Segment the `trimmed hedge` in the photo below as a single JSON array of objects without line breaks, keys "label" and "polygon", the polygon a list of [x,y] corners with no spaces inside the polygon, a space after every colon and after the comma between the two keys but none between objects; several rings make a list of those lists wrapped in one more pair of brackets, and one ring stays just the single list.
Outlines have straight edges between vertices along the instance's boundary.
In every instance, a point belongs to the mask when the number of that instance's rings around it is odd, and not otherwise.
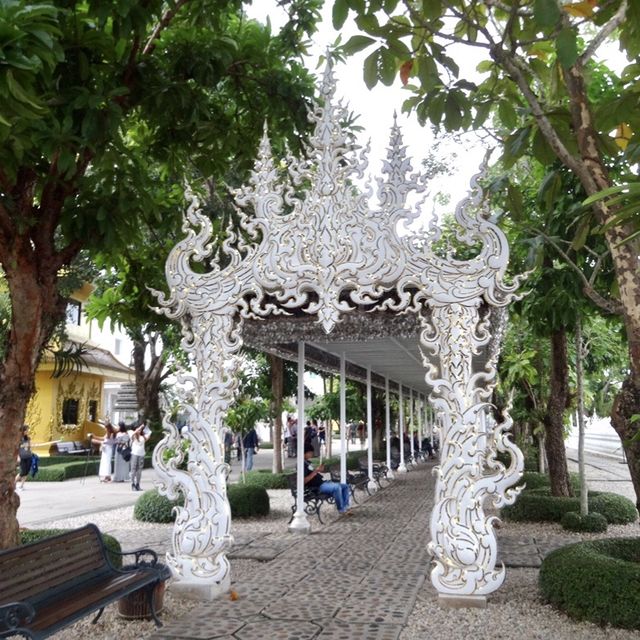
[{"label": "trimmed hedge", "polygon": [[598,533],[605,532],[608,526],[607,520],[602,514],[595,512],[587,514],[583,516],[578,512],[571,511],[564,514],[561,520],[562,527],[566,530],[577,532],[594,532]]},{"label": "trimmed hedge", "polygon": [[[548,475],[549,474],[532,471],[525,471],[518,485],[526,485],[524,491],[535,491],[546,488],[550,490],[550,479]],[[580,482],[579,475],[575,473],[569,473],[570,483],[575,493],[579,493],[580,489]]]},{"label": "trimmed hedge", "polygon": [[[549,496],[542,488],[529,492],[523,492],[513,505],[502,508],[501,515],[505,520],[537,522],[561,522],[563,516],[568,512],[580,512],[580,500],[576,497],[571,498]],[[631,501],[624,497],[617,494],[609,493],[589,492],[589,511],[602,514],[609,524],[624,524],[636,521],[637,515],[635,507]]]},{"label": "trimmed hedge", "polygon": [[[28,476],[27,481],[46,482],[58,482],[74,478],[78,478],[86,476],[96,476],[99,470],[100,458],[90,457],[87,463],[87,457],[57,456],[49,458],[39,458],[39,470],[35,477]],[[144,461],[144,468],[150,468],[152,465],[152,458],[151,454],[146,454]],[[54,465],[48,462],[43,465],[43,460],[55,460]]]},{"label": "trimmed hedge", "polygon": [[152,489],[144,492],[137,500],[134,507],[134,518],[141,521],[159,523],[172,523],[175,519],[174,507],[183,505],[185,500],[181,499],[174,501],[170,500],[165,496],[160,495],[156,489]]},{"label": "trimmed hedge", "polygon": [[[32,530],[21,530],[19,536],[19,544],[24,545],[65,533],[69,530],[67,529],[36,529]],[[122,557],[117,554],[121,552],[121,546],[118,540],[111,535],[100,532],[107,551],[107,554],[113,566],[120,569],[122,565]],[[46,570],[46,559],[43,559],[43,566]]]},{"label": "trimmed hedge", "polygon": [[267,516],[270,511],[270,505],[269,498],[266,488],[258,486],[234,484],[227,487],[227,494],[230,504],[232,517],[260,517]]},{"label": "trimmed hedge", "polygon": [[543,560],[539,575],[539,585],[545,599],[572,617],[603,625],[608,624],[618,627],[640,630],[640,538],[616,538],[582,542],[555,550]]},{"label": "trimmed hedge", "polygon": [[[269,497],[265,487],[235,484],[227,486],[227,494],[230,505],[232,517],[259,517],[268,515],[270,511]],[[172,523],[175,519],[174,506],[182,506],[184,500],[171,501],[165,496],[160,495],[156,489],[144,492],[136,502],[134,509],[134,518],[141,521],[161,523]]]},{"label": "trimmed hedge", "polygon": [[245,473],[245,486],[259,486],[268,489],[287,489],[288,485],[285,473],[279,473],[275,474],[267,470],[254,470]]}]

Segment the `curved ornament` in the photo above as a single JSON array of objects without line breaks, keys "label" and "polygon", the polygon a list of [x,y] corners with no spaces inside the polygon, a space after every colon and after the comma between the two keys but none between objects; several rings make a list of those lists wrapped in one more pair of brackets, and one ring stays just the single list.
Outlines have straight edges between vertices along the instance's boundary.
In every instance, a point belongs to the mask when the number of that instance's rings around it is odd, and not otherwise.
[{"label": "curved ornament", "polygon": [[[432,520],[432,548],[436,557],[434,583],[441,593],[485,594],[498,587],[503,574],[495,569],[496,543],[490,518],[485,518],[481,506],[487,497],[499,504],[514,499],[508,491],[521,470],[522,457],[505,435],[506,426],[488,427],[484,418],[487,400],[496,378],[493,359],[483,371],[473,372],[473,356],[489,342],[488,319],[479,317],[480,304],[503,306],[513,299],[519,282],[504,284],[509,249],[504,234],[489,220],[475,176],[471,195],[456,208],[456,219],[462,230],[459,240],[478,249],[474,256],[464,261],[433,249],[443,242],[435,223],[419,233],[400,236],[398,226],[407,226],[418,217],[419,207],[406,204],[409,192],[425,193],[425,178],[413,170],[397,124],[392,127],[387,157],[376,185],[377,208],[369,204],[375,190],[368,182],[362,192],[354,186],[367,169],[366,148],[358,155],[342,124],[348,114],[341,103],[335,104],[335,81],[329,64],[321,88],[323,103],[309,115],[315,126],[304,160],[291,157],[275,163],[266,130],[248,184],[235,193],[242,233],[230,229],[220,251],[225,266],[214,253],[212,224],[202,212],[197,198],[187,190],[189,205],[183,226],[185,236],[171,251],[165,267],[170,296],[156,292],[162,313],[182,321],[183,345],[197,366],[187,471],[178,469],[177,457],[164,461],[164,451],[178,446],[178,434],[166,423],[168,434],[155,451],[154,460],[165,495],[185,494],[185,506],[178,511],[169,562],[179,580],[202,586],[228,584],[227,551],[231,543],[229,510],[220,440],[221,426],[235,390],[242,320],[295,311],[313,315],[327,334],[354,308],[418,313],[423,324],[422,345],[438,357],[440,365],[428,365],[427,381],[434,385],[433,404],[445,414],[436,506]],[[513,464],[507,470],[495,460],[495,451],[514,451]],[[426,304],[431,308],[431,320],[422,312]],[[208,268],[192,268],[199,261]]]}]

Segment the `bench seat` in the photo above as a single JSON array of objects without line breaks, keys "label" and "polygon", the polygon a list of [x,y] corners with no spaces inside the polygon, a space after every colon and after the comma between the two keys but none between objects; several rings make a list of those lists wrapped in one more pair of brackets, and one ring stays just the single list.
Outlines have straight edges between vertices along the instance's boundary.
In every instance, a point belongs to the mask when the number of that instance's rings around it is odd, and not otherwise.
[{"label": "bench seat", "polygon": [[17,635],[38,640],[47,637],[93,612],[98,612],[93,622],[97,621],[106,606],[136,591],[144,590],[155,625],[162,626],[155,611],[153,593],[157,585],[171,577],[169,568],[158,562],[154,551],[147,549],[117,554],[123,556],[134,555],[134,563],[119,569],[113,566],[108,556],[101,534],[95,525],[90,525],[30,544],[0,552],[0,639]]}]

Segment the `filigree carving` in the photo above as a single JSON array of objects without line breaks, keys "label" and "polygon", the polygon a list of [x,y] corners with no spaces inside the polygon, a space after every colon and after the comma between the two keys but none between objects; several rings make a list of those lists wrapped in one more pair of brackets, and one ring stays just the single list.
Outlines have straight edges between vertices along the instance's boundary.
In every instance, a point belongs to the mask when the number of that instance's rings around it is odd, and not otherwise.
[{"label": "filigree carving", "polygon": [[[513,298],[519,282],[504,283],[509,248],[503,232],[491,221],[475,177],[471,195],[456,208],[456,219],[461,229],[459,240],[478,250],[472,258],[464,260],[436,252],[433,245],[442,238],[435,224],[417,233],[400,236],[397,226],[415,221],[420,207],[407,205],[409,192],[425,192],[425,179],[411,168],[397,123],[392,127],[388,153],[376,191],[378,207],[369,204],[374,191],[369,181],[362,192],[354,186],[367,169],[366,148],[358,155],[342,125],[345,107],[334,103],[335,85],[330,64],[321,87],[322,101],[310,115],[315,127],[305,159],[286,157],[286,178],[282,178],[282,164],[274,161],[266,129],[248,184],[235,193],[242,233],[229,229],[221,250],[222,262],[213,254],[212,227],[193,193],[187,191],[188,206],[183,227],[186,236],[173,248],[165,267],[170,296],[156,292],[163,313],[182,322],[184,349],[192,355],[199,375],[193,379],[195,404],[192,410],[188,470],[179,470],[175,458],[165,461],[162,453],[177,444],[177,432],[166,422],[168,434],[153,454],[163,493],[172,496],[179,490],[187,499],[176,520],[170,564],[179,578],[193,583],[228,580],[229,511],[224,480],[226,469],[220,452],[220,427],[234,391],[242,322],[291,313],[312,315],[327,334],[351,311],[414,313],[421,319],[423,347],[436,355],[439,364],[428,364],[427,381],[436,387],[431,400],[443,414],[442,455],[432,529],[436,565],[433,582],[442,593],[485,594],[498,586],[502,573],[494,571],[496,545],[491,520],[484,517],[481,504],[487,496],[498,504],[513,499],[507,490],[516,480],[522,459],[505,434],[509,421],[498,427],[486,425],[486,403],[495,378],[495,358],[481,371],[473,371],[473,357],[490,339],[488,314],[479,315],[480,305],[504,306]],[[513,468],[506,469],[495,460],[495,450],[514,450]],[[193,262],[204,262],[210,270],[193,270]]]}]

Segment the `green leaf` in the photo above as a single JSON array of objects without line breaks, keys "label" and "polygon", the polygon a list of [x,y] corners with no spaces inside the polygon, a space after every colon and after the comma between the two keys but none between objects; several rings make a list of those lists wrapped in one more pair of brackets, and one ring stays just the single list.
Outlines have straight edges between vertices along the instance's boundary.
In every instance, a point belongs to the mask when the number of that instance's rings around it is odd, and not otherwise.
[{"label": "green leaf", "polygon": [[498,115],[500,119],[504,126],[510,130],[514,129],[517,125],[518,121],[517,114],[513,106],[510,101],[506,100],[501,100],[498,106]]},{"label": "green leaf", "polygon": [[573,29],[568,28],[561,31],[556,39],[556,50],[558,58],[562,66],[566,69],[570,68],[576,61],[579,55],[578,51],[577,34]]},{"label": "green leaf", "polygon": [[332,22],[334,29],[339,30],[343,27],[345,23],[349,13],[349,8],[348,4],[346,0],[335,0],[333,5],[332,12]]},{"label": "green leaf", "polygon": [[584,216],[579,225],[575,235],[572,242],[571,247],[573,250],[577,251],[583,248],[586,242],[588,236],[591,229],[591,216]]},{"label": "green leaf", "polygon": [[441,0],[423,0],[422,5],[422,11],[425,17],[429,20],[435,20],[441,17],[443,10],[442,4]]},{"label": "green leaf", "polygon": [[342,46],[342,50],[348,55],[361,51],[365,49],[373,44],[375,44],[376,40],[370,37],[362,35],[354,35]]},{"label": "green leaf", "polygon": [[395,57],[388,49],[384,48],[379,50],[380,51],[379,62],[379,72],[382,83],[387,86],[391,86],[395,80],[396,72],[396,64]]},{"label": "green leaf", "polygon": [[377,49],[366,58],[363,65],[363,76],[365,84],[369,89],[373,88],[378,82],[378,62],[380,49]]},{"label": "green leaf", "polygon": [[541,27],[553,27],[559,20],[561,16],[560,10],[558,6],[557,0],[535,0],[534,5],[534,21]]},{"label": "green leaf", "polygon": [[34,101],[35,96],[29,96],[19,83],[15,79],[11,70],[7,70],[5,74],[8,89],[12,96],[20,102],[30,105],[35,110],[39,112],[44,112],[45,110],[43,106]]}]

